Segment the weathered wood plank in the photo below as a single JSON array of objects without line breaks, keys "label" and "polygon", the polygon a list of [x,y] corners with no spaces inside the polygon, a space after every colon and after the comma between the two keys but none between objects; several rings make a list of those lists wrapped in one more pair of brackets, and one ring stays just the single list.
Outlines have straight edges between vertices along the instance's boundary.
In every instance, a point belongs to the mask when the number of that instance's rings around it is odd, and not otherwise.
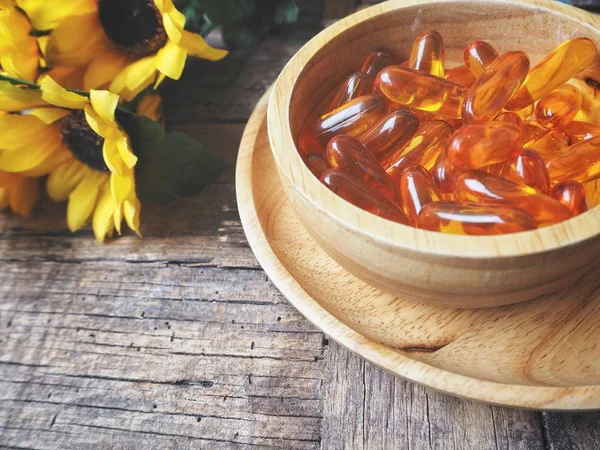
[{"label": "weathered wood plank", "polygon": [[546,447],[551,450],[586,450],[598,449],[600,446],[600,413],[542,413],[542,421],[545,431],[545,435]]}]

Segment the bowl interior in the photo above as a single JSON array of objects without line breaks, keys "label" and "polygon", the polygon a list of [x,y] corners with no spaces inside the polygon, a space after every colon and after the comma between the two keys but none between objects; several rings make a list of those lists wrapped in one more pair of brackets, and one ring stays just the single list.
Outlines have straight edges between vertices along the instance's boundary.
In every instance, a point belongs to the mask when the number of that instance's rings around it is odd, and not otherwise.
[{"label": "bowl interior", "polygon": [[340,221],[370,236],[407,249],[443,256],[448,255],[480,258],[492,256],[516,256],[541,252],[594,238],[599,234],[600,207],[560,224],[529,232],[498,236],[458,236],[419,230],[387,221],[352,206],[325,188],[305,167],[294,143],[304,123],[320,109],[322,103],[340,82],[359,67],[368,53],[380,47],[391,49],[401,62],[408,58],[413,41],[418,34],[431,29],[438,31],[444,37],[448,69],[463,64],[463,49],[474,40],[486,40],[500,52],[515,50],[526,51],[533,65],[563,41],[576,37],[589,37],[600,47],[599,21],[588,13],[550,0],[523,0],[519,2],[495,0],[476,2],[465,0],[406,0],[387,2],[357,13],[337,23],[314,38],[289,63],[278,81],[277,92],[281,94],[270,108],[284,129],[282,133],[270,131],[275,158],[280,168],[297,190],[312,203]]}]

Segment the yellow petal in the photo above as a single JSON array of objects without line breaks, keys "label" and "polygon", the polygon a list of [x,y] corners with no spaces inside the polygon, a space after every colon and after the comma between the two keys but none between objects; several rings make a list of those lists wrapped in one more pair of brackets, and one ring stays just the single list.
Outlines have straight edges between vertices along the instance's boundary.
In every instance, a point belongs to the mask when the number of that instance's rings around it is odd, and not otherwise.
[{"label": "yellow petal", "polygon": [[133,178],[132,174],[128,175],[111,174],[111,191],[114,199],[117,204],[119,204],[123,202],[135,193],[135,187]]},{"label": "yellow petal", "polygon": [[43,160],[30,169],[18,172],[28,177],[38,177],[49,174],[58,167],[74,158],[72,154],[64,145],[59,145],[59,147],[55,149]]},{"label": "yellow petal", "polygon": [[[29,171],[43,172],[43,168],[53,168],[53,162],[58,163],[65,161],[65,155],[59,161],[54,157],[53,152],[61,147],[60,137],[57,136],[58,139],[54,139],[38,143],[29,147],[27,146],[16,149],[13,151],[0,151],[0,169],[9,172],[21,173]],[[44,173],[35,173],[40,175]]]},{"label": "yellow petal", "polygon": [[121,234],[121,226],[123,218],[123,205],[121,204],[116,204],[114,211],[113,222],[116,230],[119,235]]},{"label": "yellow petal", "polygon": [[183,34],[183,29],[185,25],[186,20],[184,15],[180,13],[174,8],[170,11],[175,11],[175,13],[171,12],[163,13],[162,17],[164,26],[168,36],[170,40],[174,41],[177,45],[181,42]]},{"label": "yellow petal", "polygon": [[25,147],[34,147],[39,143],[43,144],[49,140],[55,140],[59,137],[60,129],[58,126],[49,126],[44,124],[41,120],[34,116],[30,115],[23,115],[9,114],[0,118],[0,150],[13,150]]},{"label": "yellow petal", "polygon": [[83,90],[88,91],[91,89],[96,89],[103,88],[109,85],[122,70],[127,66],[128,60],[127,55],[110,50],[107,50],[95,56],[87,67],[83,81]]},{"label": "yellow petal", "polygon": [[121,158],[119,152],[116,142],[106,139],[103,145],[103,156],[104,160],[110,171],[114,174],[121,174],[125,173],[126,167]]},{"label": "yellow petal", "polygon": [[104,121],[111,122],[115,122],[115,111],[119,102],[119,96],[108,91],[102,90],[92,90],[90,93],[90,98],[91,104],[94,110]]},{"label": "yellow petal", "polygon": [[98,203],[94,212],[92,225],[94,234],[98,242],[103,243],[106,237],[112,234],[114,227],[113,217],[116,206],[109,189],[104,189],[98,201]]},{"label": "yellow petal", "polygon": [[185,31],[184,32],[181,44],[187,51],[190,56],[196,57],[213,61],[219,60],[225,57],[228,53],[226,50],[216,49],[207,44],[201,36],[197,34]]},{"label": "yellow petal", "polygon": [[14,112],[45,105],[45,103],[41,95],[41,91],[15,86],[5,81],[0,81],[0,111]]},{"label": "yellow petal", "polygon": [[36,30],[50,30],[54,28],[64,19],[75,14],[87,14],[97,11],[98,4],[98,0],[16,0],[17,5],[26,12]]},{"label": "yellow petal", "polygon": [[47,76],[42,79],[40,84],[42,92],[42,98],[49,103],[56,106],[72,109],[84,109],[89,103],[89,99],[85,97],[72,92],[70,92],[63,88],[50,77]]},{"label": "yellow petal", "polygon": [[38,180],[37,178],[27,178],[23,177],[23,179],[19,184],[16,189],[11,190],[9,201],[11,208],[14,212],[22,215],[23,216],[28,216],[32,210],[39,197]]},{"label": "yellow petal", "polygon": [[107,175],[97,172],[92,172],[83,180],[82,180],[70,195],[67,210],[67,226],[73,233],[88,223],[96,204],[101,185],[108,180]]},{"label": "yellow petal", "polygon": [[137,198],[136,198],[134,202],[129,201],[125,201],[123,205],[124,209],[124,214],[126,222],[131,230],[133,230],[137,235],[141,237],[140,228],[140,222],[141,204]]},{"label": "yellow petal", "polygon": [[137,163],[137,157],[133,153],[130,146],[127,138],[124,135],[122,138],[117,140],[116,142],[120,157],[125,164],[127,168],[132,169]]},{"label": "yellow petal", "polygon": [[182,75],[185,65],[187,56],[187,52],[185,48],[177,46],[174,42],[168,41],[166,45],[161,49],[158,52],[156,56],[156,66],[161,73],[172,79],[178,80]]},{"label": "yellow petal", "polygon": [[52,107],[46,108],[37,108],[29,110],[29,114],[34,116],[38,118],[43,123],[48,125],[54,123],[70,114],[70,111],[64,109]]},{"label": "yellow petal", "polygon": [[50,198],[55,201],[59,202],[67,200],[69,196],[84,177],[88,175],[91,170],[87,166],[74,159],[61,165],[51,172],[47,180],[46,186],[46,190]]},{"label": "yellow petal", "polygon": [[147,91],[142,97],[138,103],[136,110],[136,114],[147,117],[156,122],[160,123],[164,128],[165,122],[162,97],[156,91]]},{"label": "yellow petal", "polygon": [[114,79],[109,88],[110,91],[120,94],[125,101],[130,101],[146,88],[151,85],[157,74],[156,65],[156,54],[142,59],[133,63],[128,66]]},{"label": "yellow petal", "polygon": [[97,55],[110,47],[110,43],[103,30],[98,17],[98,13],[92,13],[83,15],[71,16],[66,20],[62,21],[56,29],[51,33],[47,48],[47,58],[50,65],[57,66],[75,67],[87,64]]}]

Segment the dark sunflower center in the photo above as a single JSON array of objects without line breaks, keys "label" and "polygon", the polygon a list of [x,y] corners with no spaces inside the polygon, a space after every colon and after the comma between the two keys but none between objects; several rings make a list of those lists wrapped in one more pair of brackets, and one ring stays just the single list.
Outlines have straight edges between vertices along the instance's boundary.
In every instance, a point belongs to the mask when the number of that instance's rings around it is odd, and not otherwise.
[{"label": "dark sunflower center", "polygon": [[160,12],[156,7],[153,0],[100,0],[98,9],[99,19],[104,30],[109,39],[131,57],[137,59],[154,54],[167,43],[167,37]]},{"label": "dark sunflower center", "polygon": [[70,115],[63,119],[61,126],[61,137],[62,141],[70,150],[76,159],[97,171],[110,172],[103,158],[103,149],[104,139],[93,131],[87,122],[83,111],[75,111]]}]

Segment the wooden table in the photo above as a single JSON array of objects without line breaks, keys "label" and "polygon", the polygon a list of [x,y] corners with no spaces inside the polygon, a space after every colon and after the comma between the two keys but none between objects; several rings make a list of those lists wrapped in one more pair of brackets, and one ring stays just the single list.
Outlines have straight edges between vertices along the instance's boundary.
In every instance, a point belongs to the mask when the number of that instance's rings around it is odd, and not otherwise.
[{"label": "wooden table", "polygon": [[293,53],[318,30],[304,25],[284,37],[273,37],[245,52],[236,52],[220,63],[192,62],[181,82],[165,90],[170,129],[188,132],[209,146],[232,166],[219,182],[194,199],[182,200],[165,207],[145,207],[142,214],[144,240],[128,235],[102,246],[96,243],[89,229],[72,235],[65,229],[65,207],[42,202],[29,220],[0,213],[0,448],[29,449],[84,449],[88,448],[151,449],[394,449],[588,449],[600,448],[600,414],[552,414],[508,409],[452,398],[389,375],[335,344],[306,321],[270,283],[247,245],[236,208],[234,185],[234,166],[240,138],[251,109]]}]

